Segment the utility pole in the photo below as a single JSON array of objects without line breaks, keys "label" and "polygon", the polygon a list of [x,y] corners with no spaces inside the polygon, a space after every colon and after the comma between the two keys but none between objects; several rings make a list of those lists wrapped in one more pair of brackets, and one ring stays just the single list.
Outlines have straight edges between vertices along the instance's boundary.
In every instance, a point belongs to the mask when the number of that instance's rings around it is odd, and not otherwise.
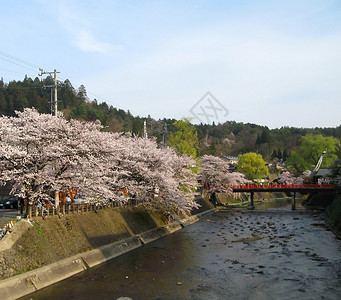
[{"label": "utility pole", "polygon": [[165,138],[167,131],[167,123],[163,123],[163,129],[161,133],[162,135],[162,144],[165,148],[166,146],[166,142]]},{"label": "utility pole", "polygon": [[[37,75],[41,76],[45,74],[49,74],[51,77],[53,73],[54,81],[54,85],[44,86],[51,88],[51,114],[55,115],[57,118],[58,114],[58,107],[57,102],[58,104],[57,89],[57,73],[58,73],[55,68],[53,72],[48,72],[40,68],[39,67],[40,73]],[[59,206],[59,192],[57,191],[55,191],[55,206],[57,210]],[[52,98],[52,88],[54,88],[54,101]]]},{"label": "utility pole", "polygon": [[57,72],[55,68],[54,70],[54,115],[56,116],[58,115],[58,111],[57,102],[58,102],[57,95]]},{"label": "utility pole", "polygon": [[146,138],[148,138],[147,130],[146,121],[145,119],[144,124],[143,137]]},{"label": "utility pole", "polygon": [[47,87],[54,88],[54,100],[52,100],[52,96],[51,94],[51,101],[52,101],[51,106],[51,114],[53,114],[56,116],[58,116],[58,105],[57,88],[57,73],[59,73],[55,68],[53,72],[49,72],[39,68],[40,72],[38,75],[41,76],[45,74],[48,74],[52,76],[53,73],[54,77],[54,85],[45,86]]}]

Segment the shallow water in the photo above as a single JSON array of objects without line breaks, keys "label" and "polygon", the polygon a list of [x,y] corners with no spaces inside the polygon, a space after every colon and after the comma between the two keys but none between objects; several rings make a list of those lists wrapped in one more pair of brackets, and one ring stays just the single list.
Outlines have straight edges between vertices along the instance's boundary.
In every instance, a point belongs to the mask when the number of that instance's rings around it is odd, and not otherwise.
[{"label": "shallow water", "polygon": [[28,296],[22,299],[116,299],[127,296],[131,299],[281,299],[341,299],[341,241],[325,228],[321,213],[316,211],[296,210],[298,211],[271,209],[269,210],[229,210],[210,215],[180,231],[121,256]]},{"label": "shallow water", "polygon": [[[280,199],[272,200],[267,200],[260,203],[255,203],[255,209],[272,209],[291,210],[292,208],[292,202],[291,198],[278,198]],[[297,198],[295,202],[295,209],[298,210],[303,210],[305,209],[301,204],[303,200],[303,198]]]}]

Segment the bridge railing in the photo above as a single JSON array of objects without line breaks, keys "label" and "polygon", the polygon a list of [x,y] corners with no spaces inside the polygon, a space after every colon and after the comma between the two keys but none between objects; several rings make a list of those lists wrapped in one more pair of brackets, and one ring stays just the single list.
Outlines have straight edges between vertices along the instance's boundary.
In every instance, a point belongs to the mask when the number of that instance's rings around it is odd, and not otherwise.
[{"label": "bridge railing", "polygon": [[229,186],[230,188],[234,190],[241,189],[245,190],[246,189],[262,189],[266,190],[269,189],[279,189],[277,190],[285,189],[334,189],[334,185],[330,184],[276,184],[262,185],[252,184],[249,184],[245,185],[233,185]]},{"label": "bridge railing", "polygon": [[217,186],[208,185],[204,185],[202,189],[209,190],[235,190],[233,191],[240,190],[270,190],[268,189],[275,190],[285,190],[289,189],[291,190],[295,189],[299,190],[310,189],[308,190],[315,189],[327,189],[331,190],[335,189],[334,185],[330,184],[270,184],[266,185],[256,184],[249,184],[245,185],[230,185],[217,187]]}]

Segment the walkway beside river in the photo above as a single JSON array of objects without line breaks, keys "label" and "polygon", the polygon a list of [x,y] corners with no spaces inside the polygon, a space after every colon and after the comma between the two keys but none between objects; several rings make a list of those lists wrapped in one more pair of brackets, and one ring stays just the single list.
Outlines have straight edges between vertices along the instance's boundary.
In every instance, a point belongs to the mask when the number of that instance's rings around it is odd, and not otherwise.
[{"label": "walkway beside river", "polygon": [[116,299],[123,297],[134,299],[261,299],[341,299],[341,241],[325,228],[322,213],[317,211],[263,210],[229,210],[205,217],[198,222],[175,233],[80,274],[23,298],[24,299]]}]

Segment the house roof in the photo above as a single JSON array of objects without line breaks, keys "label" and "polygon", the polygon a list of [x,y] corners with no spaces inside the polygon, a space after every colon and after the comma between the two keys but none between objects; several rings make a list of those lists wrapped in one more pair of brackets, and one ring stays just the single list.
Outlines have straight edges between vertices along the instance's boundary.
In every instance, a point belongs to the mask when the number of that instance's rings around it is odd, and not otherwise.
[{"label": "house roof", "polygon": [[313,177],[330,177],[332,174],[332,170],[327,168],[321,168],[316,172],[312,172],[311,175]]}]

